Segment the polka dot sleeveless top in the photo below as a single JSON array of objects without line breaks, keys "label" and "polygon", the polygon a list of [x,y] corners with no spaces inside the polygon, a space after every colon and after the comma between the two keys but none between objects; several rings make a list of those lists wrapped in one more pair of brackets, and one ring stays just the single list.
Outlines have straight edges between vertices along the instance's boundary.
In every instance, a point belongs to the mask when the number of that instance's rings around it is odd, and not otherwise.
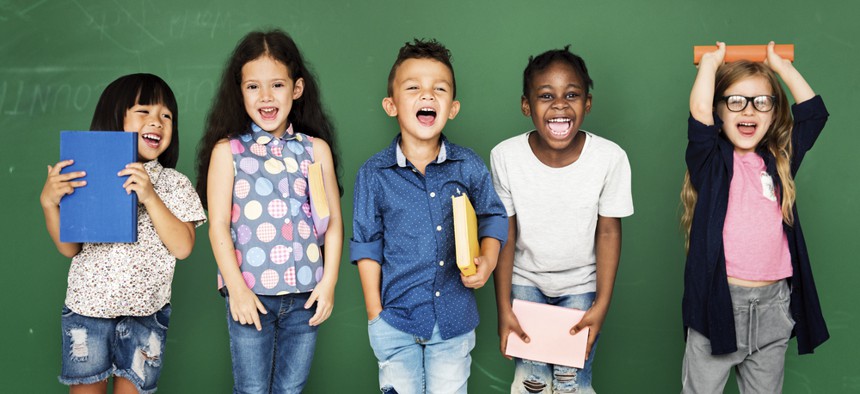
[{"label": "polka dot sleeveless top", "polygon": [[[320,244],[312,222],[309,204],[307,178],[308,167],[313,161],[312,136],[294,132],[291,125],[280,139],[252,124],[252,132],[230,139],[234,168],[233,201],[231,216],[231,234],[235,249],[237,261],[247,286],[257,295],[275,295],[311,291],[322,278],[323,268]],[[218,288],[225,287],[220,271],[218,277]]]}]

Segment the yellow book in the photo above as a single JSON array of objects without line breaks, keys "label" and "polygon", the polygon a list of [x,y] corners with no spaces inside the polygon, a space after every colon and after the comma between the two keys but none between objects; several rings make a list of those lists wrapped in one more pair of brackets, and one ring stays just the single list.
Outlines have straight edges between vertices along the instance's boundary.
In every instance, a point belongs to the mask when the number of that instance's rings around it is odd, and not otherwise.
[{"label": "yellow book", "polygon": [[323,235],[327,229],[330,213],[324,183],[321,164],[318,162],[314,162],[308,168],[308,191],[313,222],[319,238],[323,238]]},{"label": "yellow book", "polygon": [[477,230],[477,216],[466,194],[462,194],[457,197],[452,196],[453,212],[454,231],[456,254],[456,261],[459,268],[466,277],[476,273],[476,267],[473,260],[479,255],[480,249]]}]

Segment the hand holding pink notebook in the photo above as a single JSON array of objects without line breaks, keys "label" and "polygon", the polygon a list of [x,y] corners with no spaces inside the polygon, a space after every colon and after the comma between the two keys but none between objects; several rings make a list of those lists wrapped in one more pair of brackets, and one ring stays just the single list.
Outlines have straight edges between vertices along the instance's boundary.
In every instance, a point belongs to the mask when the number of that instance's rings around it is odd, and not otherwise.
[{"label": "hand holding pink notebook", "polygon": [[575,335],[570,335],[570,329],[581,320],[586,312],[580,310],[514,299],[512,308],[522,328],[529,337],[530,342],[526,343],[513,332],[509,333],[505,354],[510,356],[557,365],[580,368],[584,366],[589,329],[585,328]]}]

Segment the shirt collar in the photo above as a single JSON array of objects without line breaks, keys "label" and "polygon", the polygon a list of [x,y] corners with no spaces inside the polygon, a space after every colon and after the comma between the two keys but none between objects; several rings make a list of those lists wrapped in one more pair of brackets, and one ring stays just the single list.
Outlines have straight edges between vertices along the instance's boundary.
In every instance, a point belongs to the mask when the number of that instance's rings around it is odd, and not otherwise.
[{"label": "shirt collar", "polygon": [[270,133],[264,130],[253,122],[251,122],[251,127],[253,140],[258,144],[262,145],[266,145],[275,140],[287,141],[294,139],[299,139],[293,129],[292,124],[289,124],[283,136],[281,137],[276,137]]},{"label": "shirt collar", "polygon": [[[407,167],[407,159],[398,143],[401,141],[401,136],[399,133],[394,139],[387,149],[386,155],[379,167],[391,167],[395,166],[403,167]],[[441,145],[438,156],[434,162],[440,164],[448,160],[460,160],[460,159],[455,146],[448,144],[447,138],[443,135],[440,135],[440,141]]]},{"label": "shirt collar", "polygon": [[151,184],[153,185],[157,184],[159,177],[163,171],[163,167],[157,159],[154,159],[143,164],[145,170],[150,178]]}]

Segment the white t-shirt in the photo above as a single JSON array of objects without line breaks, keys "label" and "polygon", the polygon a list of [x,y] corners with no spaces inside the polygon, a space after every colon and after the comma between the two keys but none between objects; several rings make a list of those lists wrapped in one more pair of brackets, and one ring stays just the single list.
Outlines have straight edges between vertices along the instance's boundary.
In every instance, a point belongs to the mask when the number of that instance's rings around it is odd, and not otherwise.
[{"label": "white t-shirt", "polygon": [[529,132],[502,141],[491,151],[491,164],[494,186],[510,217],[515,215],[518,224],[512,284],[538,287],[545,295],[555,297],[567,294],[579,294],[596,291],[595,233],[598,216],[619,218],[633,215],[630,166],[625,152],[616,143],[584,131],[586,140],[579,158],[573,163],[560,169],[545,166],[533,153],[528,142]]}]

